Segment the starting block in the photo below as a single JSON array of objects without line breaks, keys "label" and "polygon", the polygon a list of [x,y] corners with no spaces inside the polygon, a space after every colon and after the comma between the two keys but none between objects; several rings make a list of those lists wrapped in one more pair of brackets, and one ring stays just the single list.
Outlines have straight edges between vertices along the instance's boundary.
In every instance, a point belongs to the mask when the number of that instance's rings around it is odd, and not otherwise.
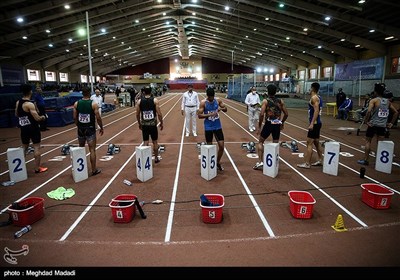
[{"label": "starting block", "polygon": [[393,155],[394,147],[394,142],[392,141],[378,141],[378,145],[377,150],[375,165],[375,170],[389,174],[391,174],[392,170]]},{"label": "starting block", "polygon": [[108,145],[107,154],[108,155],[113,155],[120,152],[121,148],[120,150],[120,146],[115,145],[111,143]]},{"label": "starting block", "polygon": [[136,167],[137,177],[140,181],[144,182],[152,178],[153,178],[153,170],[152,155],[152,151],[151,146],[139,146],[135,148],[136,152]]},{"label": "starting block", "polygon": [[27,155],[34,152],[34,148],[32,146],[28,146],[28,147],[25,152],[26,156]]},{"label": "starting block", "polygon": [[246,149],[248,151],[246,152],[252,153],[256,153],[256,146],[255,142],[252,141],[247,143],[242,143],[241,146],[242,149]]},{"label": "starting block", "polygon": [[320,141],[320,143],[321,147],[325,147],[325,144],[331,141],[328,139],[326,140]]},{"label": "starting block", "polygon": [[26,180],[28,178],[25,159],[24,150],[23,148],[8,148],[7,151],[7,158],[10,177],[10,181],[18,182]]},{"label": "starting block", "polygon": [[263,169],[263,174],[271,177],[274,178],[277,176],[279,167],[279,143],[266,143],[268,144],[264,144],[264,148]]},{"label": "starting block", "polygon": [[164,152],[165,152],[165,145],[159,145],[158,149],[158,153],[160,154]]},{"label": "starting block", "polygon": [[201,145],[201,159],[200,163],[201,171],[201,177],[207,180],[211,180],[217,176],[217,150],[216,145]]},{"label": "starting block", "polygon": [[281,142],[280,145],[282,147],[288,148],[293,152],[298,152],[298,146],[297,141],[293,140],[291,141],[289,142],[291,143],[285,142]]},{"label": "starting block", "polygon": [[71,147],[70,150],[71,159],[72,163],[72,172],[73,178],[75,182],[79,182],[87,179],[88,177],[88,171],[86,154],[85,147]]},{"label": "starting block", "polygon": [[201,147],[202,145],[206,145],[206,142],[200,142],[202,143],[197,143],[196,148],[197,146],[198,152],[199,156],[201,152]]},{"label": "starting block", "polygon": [[71,147],[75,147],[77,146],[66,144],[64,144],[61,149],[61,155],[70,155],[70,149]]}]

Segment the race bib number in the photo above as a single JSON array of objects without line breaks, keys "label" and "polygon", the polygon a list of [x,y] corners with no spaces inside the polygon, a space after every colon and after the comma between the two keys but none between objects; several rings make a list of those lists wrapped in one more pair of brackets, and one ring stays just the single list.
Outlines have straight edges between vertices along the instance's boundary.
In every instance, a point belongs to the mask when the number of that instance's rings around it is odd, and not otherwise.
[{"label": "race bib number", "polygon": [[146,120],[150,120],[154,119],[154,113],[151,109],[150,111],[143,111],[143,119]]},{"label": "race bib number", "polygon": [[90,114],[85,114],[79,113],[78,119],[80,123],[90,123]]},{"label": "race bib number", "polygon": [[28,116],[22,116],[24,117],[19,117],[19,124],[21,127],[26,126],[31,124],[30,120],[29,120]]},{"label": "race bib number", "polygon": [[378,113],[378,117],[383,118],[385,118],[389,116],[389,109],[383,109],[379,108]]},{"label": "race bib number", "polygon": [[274,120],[270,120],[271,124],[275,125],[278,124],[279,124],[279,125],[283,123],[278,119],[272,119]]},{"label": "race bib number", "polygon": [[[216,114],[218,115],[208,117],[208,120],[213,121],[217,120],[218,118],[219,120],[219,114]],[[207,113],[211,113],[213,112],[209,112]]]}]

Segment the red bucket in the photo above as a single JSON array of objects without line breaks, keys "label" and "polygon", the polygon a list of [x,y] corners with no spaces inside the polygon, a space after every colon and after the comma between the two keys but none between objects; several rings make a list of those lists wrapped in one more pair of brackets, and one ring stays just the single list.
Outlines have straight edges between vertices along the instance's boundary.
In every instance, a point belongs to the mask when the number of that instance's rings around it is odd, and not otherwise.
[{"label": "red bucket", "polygon": [[381,186],[377,184],[370,183],[368,184],[361,184],[362,192],[362,201],[371,207],[375,209],[386,209],[390,207],[391,199],[391,198],[394,193],[394,192],[385,187]]},{"label": "red bucket", "polygon": [[204,194],[204,195],[211,203],[215,205],[218,204],[218,206],[206,206],[202,205],[200,200],[200,205],[202,209],[202,215],[204,224],[205,223],[220,223],[222,220],[223,212],[224,200],[224,196],[219,194]]},{"label": "red bucket", "polygon": [[316,201],[310,193],[305,191],[289,191],[288,193],[290,200],[290,210],[293,217],[303,219],[307,219],[312,217],[313,207],[316,202]]},{"label": "red bucket", "polygon": [[135,204],[136,196],[131,194],[121,194],[112,199],[109,205],[112,211],[112,215],[115,223],[127,223],[132,221],[135,215],[136,209]]},{"label": "red bucket", "polygon": [[28,197],[18,202],[17,202],[15,206],[13,205],[8,206],[8,210],[11,214],[12,221],[14,225],[23,227],[29,225],[31,225],[42,218],[44,215],[44,199],[39,197]]}]

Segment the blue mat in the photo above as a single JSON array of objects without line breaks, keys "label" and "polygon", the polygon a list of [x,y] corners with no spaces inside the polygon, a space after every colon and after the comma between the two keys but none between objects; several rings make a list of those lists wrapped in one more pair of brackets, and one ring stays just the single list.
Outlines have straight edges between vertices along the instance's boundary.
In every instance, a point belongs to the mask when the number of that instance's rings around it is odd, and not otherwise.
[{"label": "blue mat", "polygon": [[47,113],[48,117],[47,124],[50,127],[61,127],[70,124],[74,122],[73,117],[73,107],[67,107],[69,108],[64,108],[58,111],[48,111]]}]

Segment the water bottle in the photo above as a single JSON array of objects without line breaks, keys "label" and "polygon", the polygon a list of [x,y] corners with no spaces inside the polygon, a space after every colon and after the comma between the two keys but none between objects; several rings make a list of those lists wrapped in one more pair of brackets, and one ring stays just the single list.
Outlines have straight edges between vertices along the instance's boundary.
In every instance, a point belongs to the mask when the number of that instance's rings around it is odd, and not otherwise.
[{"label": "water bottle", "polygon": [[360,170],[360,178],[364,178],[366,169],[363,167],[361,167]]},{"label": "water bottle", "polygon": [[132,182],[130,182],[130,181],[126,179],[122,182],[125,184],[129,186],[132,186]]},{"label": "water bottle", "polygon": [[2,183],[3,186],[8,187],[6,186],[11,186],[15,185],[15,181],[11,180],[12,181],[7,181]]},{"label": "water bottle", "polygon": [[28,225],[24,227],[20,230],[15,233],[14,236],[15,239],[19,238],[23,235],[31,230],[33,228],[29,225]]}]

